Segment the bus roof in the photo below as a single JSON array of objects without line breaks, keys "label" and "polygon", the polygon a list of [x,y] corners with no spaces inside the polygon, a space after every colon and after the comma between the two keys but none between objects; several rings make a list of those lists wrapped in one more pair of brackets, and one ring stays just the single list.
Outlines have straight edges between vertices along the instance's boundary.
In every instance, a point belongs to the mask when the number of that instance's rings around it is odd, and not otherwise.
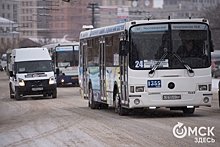
[{"label": "bus roof", "polygon": [[164,19],[146,20],[137,20],[129,21],[127,22],[114,25],[107,26],[94,29],[83,31],[80,34],[80,39],[82,39],[92,37],[105,35],[110,34],[121,32],[133,25],[140,24],[145,24],[162,23],[179,22],[199,22],[208,24],[208,20],[203,18],[194,18],[190,19]]},{"label": "bus roof", "polygon": [[74,42],[76,41],[72,42],[64,42],[60,43],[48,44],[41,47],[50,48],[55,48],[55,47],[60,45],[61,46],[74,45],[79,45],[79,42]]}]

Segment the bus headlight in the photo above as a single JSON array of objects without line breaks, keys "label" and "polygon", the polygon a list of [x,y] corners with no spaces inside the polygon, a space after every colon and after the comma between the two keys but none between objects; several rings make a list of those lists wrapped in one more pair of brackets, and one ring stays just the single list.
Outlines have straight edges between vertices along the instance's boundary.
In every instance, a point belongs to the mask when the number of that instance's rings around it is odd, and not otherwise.
[{"label": "bus headlight", "polygon": [[55,77],[50,77],[49,82],[49,84],[54,84],[55,82]]},{"label": "bus headlight", "polygon": [[208,89],[207,85],[198,85],[199,91],[207,91],[207,87]]},{"label": "bus headlight", "polygon": [[23,79],[19,78],[18,77],[19,84],[18,82],[19,86],[25,86],[25,83]]},{"label": "bus headlight", "polygon": [[144,92],[144,86],[137,86],[136,88],[136,92]]}]

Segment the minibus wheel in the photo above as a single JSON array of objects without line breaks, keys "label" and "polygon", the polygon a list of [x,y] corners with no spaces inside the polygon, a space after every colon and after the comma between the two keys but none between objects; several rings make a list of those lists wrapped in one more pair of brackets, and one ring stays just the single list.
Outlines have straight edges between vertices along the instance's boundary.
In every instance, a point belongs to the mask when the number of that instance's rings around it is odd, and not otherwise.
[{"label": "minibus wheel", "polygon": [[57,90],[54,90],[52,96],[52,98],[57,98]]},{"label": "minibus wheel", "polygon": [[16,100],[20,100],[20,95],[19,91],[15,89],[15,98]]}]

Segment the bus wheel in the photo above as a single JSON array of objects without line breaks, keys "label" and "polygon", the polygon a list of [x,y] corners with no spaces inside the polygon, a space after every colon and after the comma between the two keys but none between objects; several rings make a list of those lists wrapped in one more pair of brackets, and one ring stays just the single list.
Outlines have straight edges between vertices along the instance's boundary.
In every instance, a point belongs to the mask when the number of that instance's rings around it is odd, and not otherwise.
[{"label": "bus wheel", "polygon": [[129,114],[129,110],[125,108],[124,108],[121,106],[119,106],[118,113],[120,116],[125,116]]},{"label": "bus wheel", "polygon": [[118,102],[119,104],[118,98],[118,94],[114,93],[113,100],[114,100],[113,103],[114,108],[114,112],[117,113],[119,108],[118,105],[119,107]]},{"label": "bus wheel", "polygon": [[90,85],[89,90],[89,105],[91,109],[95,109],[97,108],[96,104],[97,105],[95,101],[94,100],[93,91]]},{"label": "bus wheel", "polygon": [[106,104],[101,104],[100,107],[102,109],[108,109],[108,106],[110,105]]},{"label": "bus wheel", "polygon": [[122,116],[128,115],[129,113],[129,109],[122,107],[120,98],[119,96],[118,102],[119,100],[118,107],[118,114]]},{"label": "bus wheel", "polygon": [[184,114],[193,114],[195,110],[195,108],[184,108],[183,111]]},{"label": "bus wheel", "polygon": [[18,90],[15,90],[15,98],[16,100],[20,100],[20,94]]}]

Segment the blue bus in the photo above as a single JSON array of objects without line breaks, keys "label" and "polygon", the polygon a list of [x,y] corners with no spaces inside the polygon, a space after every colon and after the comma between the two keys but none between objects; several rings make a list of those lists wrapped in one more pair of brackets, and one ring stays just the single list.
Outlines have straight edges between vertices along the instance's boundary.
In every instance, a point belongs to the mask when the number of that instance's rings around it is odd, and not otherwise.
[{"label": "blue bus", "polygon": [[56,73],[57,86],[72,85],[78,85],[78,72],[79,54],[79,42],[67,42],[63,43],[59,43],[46,45],[45,47],[47,47],[52,57],[53,62],[54,66],[54,69]]}]

